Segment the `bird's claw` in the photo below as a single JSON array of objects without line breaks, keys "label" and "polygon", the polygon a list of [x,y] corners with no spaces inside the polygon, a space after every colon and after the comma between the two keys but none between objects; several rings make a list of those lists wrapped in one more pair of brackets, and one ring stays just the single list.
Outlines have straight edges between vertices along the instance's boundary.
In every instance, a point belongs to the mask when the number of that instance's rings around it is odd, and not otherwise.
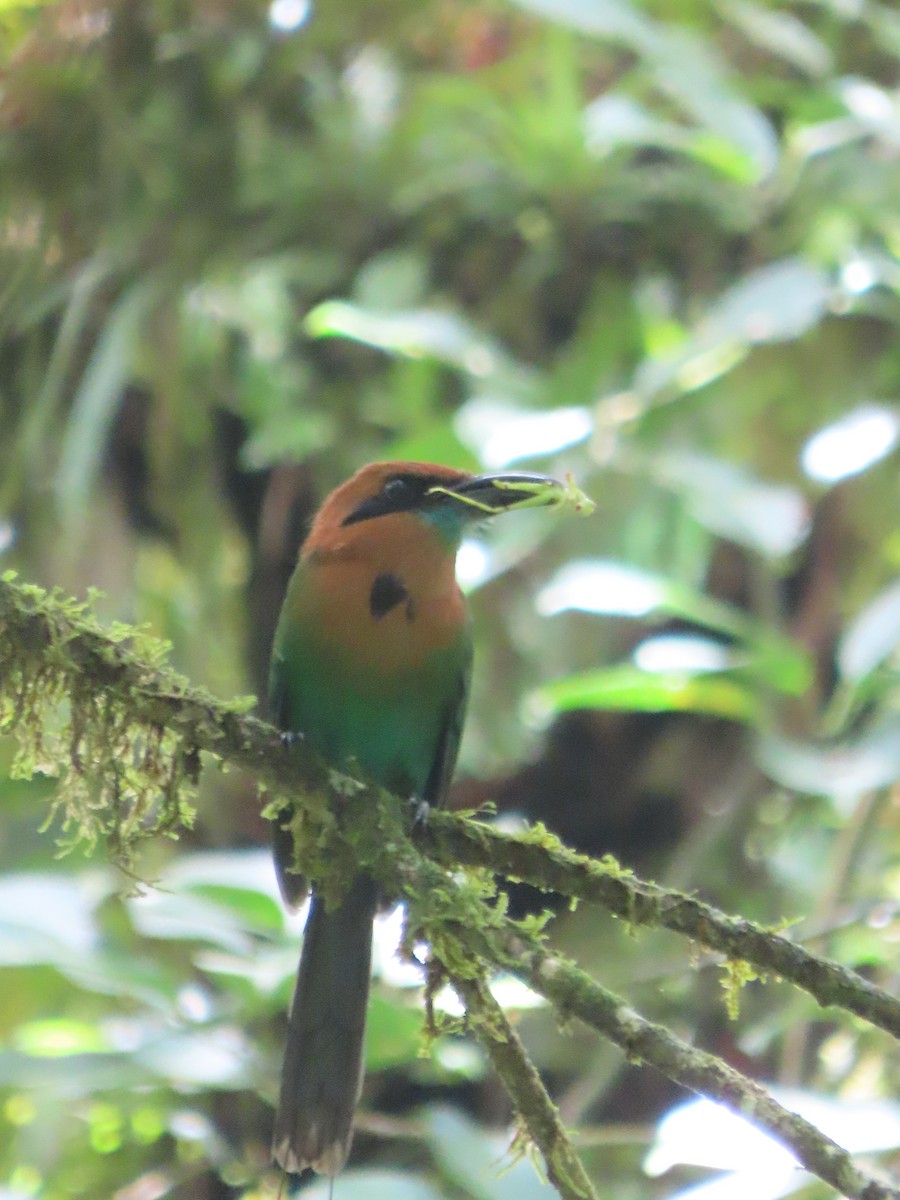
[{"label": "bird's claw", "polygon": [[286,750],[290,750],[294,746],[303,740],[304,736],[302,732],[298,731],[282,731],[280,735],[282,745]]},{"label": "bird's claw", "polygon": [[414,795],[408,799],[413,810],[413,828],[415,829],[424,825],[427,819],[430,809],[429,801]]}]

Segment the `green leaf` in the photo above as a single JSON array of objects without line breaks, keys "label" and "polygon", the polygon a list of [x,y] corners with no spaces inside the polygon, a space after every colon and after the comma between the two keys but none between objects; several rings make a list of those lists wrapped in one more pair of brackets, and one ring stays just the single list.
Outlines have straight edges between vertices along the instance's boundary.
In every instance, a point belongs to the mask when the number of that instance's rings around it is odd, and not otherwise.
[{"label": "green leaf", "polygon": [[374,311],[340,300],[331,300],[318,305],[307,316],[304,327],[312,337],[346,337],[393,354],[414,358],[431,357],[463,371],[484,385],[489,380],[506,390],[522,396],[529,394],[533,385],[531,372],[515,363],[495,340],[483,334],[457,313],[430,308],[411,309],[399,312]]},{"label": "green leaf", "polygon": [[98,1092],[108,1092],[115,1089],[146,1088],[154,1083],[154,1075],[128,1054],[94,1053],[68,1056],[42,1057],[16,1052],[0,1052],[0,1087],[33,1091],[37,1097],[51,1096],[55,1099],[75,1099]]},{"label": "green leaf", "polygon": [[900,439],[900,410],[885,405],[868,402],[858,405],[843,413],[838,419],[819,429],[808,439],[801,453],[801,459],[804,469],[809,476],[821,483],[832,484],[868,469],[892,452]]},{"label": "green leaf", "polygon": [[583,442],[590,436],[593,425],[591,413],[584,407],[565,407],[531,410],[478,395],[457,412],[456,426],[461,440],[477,454],[487,468],[496,469],[524,459],[544,457]]},{"label": "green leaf", "polygon": [[109,1042],[97,1025],[69,1018],[57,1018],[32,1021],[18,1027],[13,1035],[13,1045],[24,1054],[42,1057],[65,1057],[77,1054],[104,1053],[111,1049]]},{"label": "green leaf", "polygon": [[247,928],[256,932],[269,933],[280,932],[284,927],[283,907],[271,896],[245,888],[210,883],[197,885],[193,890],[193,894],[213,901],[216,905],[229,910],[235,914]]},{"label": "green leaf", "polygon": [[194,941],[207,945],[214,945],[236,954],[249,953],[252,943],[245,922],[228,907],[191,893],[187,889],[174,893],[158,891],[129,900],[128,906],[134,926],[143,936],[157,939]]},{"label": "green leaf", "polygon": [[623,0],[516,0],[520,7],[585,34],[625,43],[641,57],[656,86],[666,92],[700,128],[730,144],[743,160],[733,159],[732,170],[748,181],[769,177],[777,165],[778,143],[770,124],[761,113],[741,96],[738,85],[727,77],[721,61],[702,40],[686,29],[654,21]]},{"label": "green leaf", "polygon": [[735,680],[716,675],[701,675],[680,671],[649,673],[632,666],[620,666],[571,675],[542,686],[532,693],[531,703],[539,714],[544,715],[583,708],[654,712],[672,711],[701,713],[752,723],[759,715],[759,703],[749,690]]},{"label": "green leaf", "polygon": [[519,7],[555,22],[589,35],[624,41],[636,47],[651,45],[655,35],[655,23],[626,0],[515,0]]},{"label": "green leaf", "polygon": [[799,258],[791,257],[770,263],[748,274],[718,299],[697,332],[707,342],[733,341],[750,344],[775,343],[795,339],[810,330],[828,312],[830,289],[828,278],[821,269]]},{"label": "green leaf", "polygon": [[198,1086],[231,1090],[248,1086],[252,1072],[253,1050],[242,1031],[231,1025],[214,1028],[202,1028],[169,1036],[149,1038],[134,1054],[135,1059],[168,1084]]},{"label": "green leaf", "polygon": [[772,687],[793,695],[802,694],[811,681],[812,671],[808,651],[741,611],[679,583],[629,565],[608,560],[595,559],[569,562],[546,584],[537,597],[537,612],[549,617],[572,609],[598,614],[657,620],[678,617],[715,631],[736,642],[746,658],[745,668]]},{"label": "green leaf", "polygon": [[366,1062],[368,1070],[380,1070],[417,1061],[422,1045],[422,1013],[420,1009],[411,1007],[408,1003],[389,999],[379,992],[373,992],[370,1000],[367,1019],[366,1048]]},{"label": "green leaf", "polygon": [[[648,56],[655,80],[699,125],[739,152],[744,161],[739,176],[747,182],[762,180],[772,174],[778,163],[778,144],[773,130],[762,113],[741,97],[738,85],[726,75],[721,57],[714,56],[707,44],[686,29],[672,28],[659,38]],[[734,158],[732,173],[738,174],[740,160]]]},{"label": "green leaf", "polygon": [[409,309],[419,305],[427,294],[427,264],[420,253],[411,249],[386,251],[367,261],[357,274],[354,286],[354,299],[362,308],[377,311],[391,311]]}]

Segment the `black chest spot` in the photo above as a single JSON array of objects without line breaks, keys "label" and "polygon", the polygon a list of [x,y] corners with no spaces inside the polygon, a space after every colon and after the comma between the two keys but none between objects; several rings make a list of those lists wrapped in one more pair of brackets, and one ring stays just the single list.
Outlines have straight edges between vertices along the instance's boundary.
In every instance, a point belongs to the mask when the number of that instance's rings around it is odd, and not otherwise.
[{"label": "black chest spot", "polygon": [[415,611],[412,599],[401,578],[392,572],[383,572],[374,578],[369,597],[369,606],[371,614],[375,619],[381,619],[400,604],[405,605],[405,613],[407,621],[414,621]]}]

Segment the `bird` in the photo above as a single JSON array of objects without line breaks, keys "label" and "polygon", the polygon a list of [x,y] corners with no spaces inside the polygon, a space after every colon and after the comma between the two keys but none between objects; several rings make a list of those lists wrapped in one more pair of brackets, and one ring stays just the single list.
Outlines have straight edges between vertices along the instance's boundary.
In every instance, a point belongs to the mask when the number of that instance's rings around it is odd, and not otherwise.
[{"label": "bird", "polygon": [[[299,737],[329,765],[354,772],[415,803],[420,815],[444,800],[457,757],[469,688],[472,640],[466,604],[456,579],[455,560],[465,531],[474,523],[523,504],[553,503],[561,485],[547,476],[525,472],[477,474],[437,464],[414,462],[379,462],[365,466],[327,496],[313,520],[285,594],[274,637],[269,679],[269,713],[286,738]],[[350,1154],[353,1121],[363,1082],[364,1036],[371,968],[373,921],[382,899],[375,881],[361,869],[349,882],[337,906],[328,907],[313,887],[288,1025],[271,1153],[284,1172],[299,1173],[308,1167],[334,1178]],[[306,896],[307,883],[296,870],[288,810],[273,822],[275,869],[286,904],[296,908]]]}]

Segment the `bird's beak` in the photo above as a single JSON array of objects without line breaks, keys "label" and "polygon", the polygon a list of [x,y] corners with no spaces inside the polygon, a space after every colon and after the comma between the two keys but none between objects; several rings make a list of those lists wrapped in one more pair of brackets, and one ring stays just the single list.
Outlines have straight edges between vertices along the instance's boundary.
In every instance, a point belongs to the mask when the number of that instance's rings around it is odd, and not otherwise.
[{"label": "bird's beak", "polygon": [[582,502],[588,506],[592,503],[570,482],[564,483],[545,475],[527,472],[505,472],[475,476],[446,489],[435,489],[457,498],[472,509],[473,519],[495,515],[510,510],[528,507],[570,505],[578,508]]},{"label": "bird's beak", "polygon": [[532,505],[549,504],[564,486],[549,476],[527,472],[505,472],[475,476],[449,489],[472,507],[474,516],[479,509],[483,515],[491,515],[517,507],[524,501]]}]

